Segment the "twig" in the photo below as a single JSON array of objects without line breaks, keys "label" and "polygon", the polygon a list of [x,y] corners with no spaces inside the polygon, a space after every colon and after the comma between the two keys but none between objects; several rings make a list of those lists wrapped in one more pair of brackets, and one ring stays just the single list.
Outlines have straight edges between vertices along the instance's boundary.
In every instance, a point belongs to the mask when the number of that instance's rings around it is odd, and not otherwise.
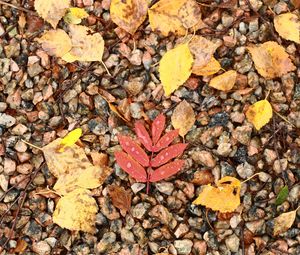
[{"label": "twig", "polygon": [[1,0],[0,0],[0,4],[4,5],[9,6],[15,9],[29,13],[33,15],[37,15],[36,14],[34,11],[28,10],[22,7],[17,6],[13,4],[8,3]]}]

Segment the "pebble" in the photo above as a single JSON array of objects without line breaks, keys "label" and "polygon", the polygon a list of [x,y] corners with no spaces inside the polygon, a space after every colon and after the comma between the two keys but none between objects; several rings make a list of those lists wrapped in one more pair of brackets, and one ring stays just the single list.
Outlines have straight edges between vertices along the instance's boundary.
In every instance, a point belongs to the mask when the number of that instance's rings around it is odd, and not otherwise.
[{"label": "pebble", "polygon": [[162,193],[167,195],[171,195],[174,189],[174,187],[173,183],[169,182],[159,182],[155,184],[155,187]]},{"label": "pebble", "polygon": [[176,229],[174,233],[174,234],[177,239],[183,236],[187,233],[188,233],[189,229],[188,225],[184,224],[185,223],[180,223],[178,227]]},{"label": "pebble", "polygon": [[121,238],[123,242],[128,243],[134,243],[135,241],[134,236],[132,232],[125,228],[122,228],[121,231]]},{"label": "pebble", "polygon": [[135,194],[144,189],[146,186],[144,183],[135,183],[131,185],[131,188],[132,190]]},{"label": "pebble", "polygon": [[116,240],[116,234],[113,232],[107,232],[106,234],[105,232],[102,238],[98,244],[97,244],[96,248],[99,253],[104,254],[111,246],[115,244]]},{"label": "pebble", "polygon": [[140,203],[134,206],[134,207],[131,211],[133,217],[138,219],[142,219],[147,211],[151,208],[151,205],[149,203],[143,202],[141,203]]},{"label": "pebble", "polygon": [[194,151],[191,156],[194,161],[198,164],[202,164],[203,165],[211,168],[215,167],[216,163],[216,162],[211,153],[207,151],[201,150],[203,151]]},{"label": "pebble", "polygon": [[206,255],[207,253],[207,245],[205,241],[201,240],[198,240],[194,242],[193,249],[195,252],[195,254],[200,255]]},{"label": "pebble", "polygon": [[4,192],[7,191],[8,187],[8,179],[5,175],[1,174],[0,177],[0,186]]},{"label": "pebble", "polygon": [[156,218],[157,220],[163,224],[167,225],[171,222],[172,218],[173,218],[171,213],[169,212],[167,208],[162,205],[157,205],[153,207],[149,213],[149,216]]},{"label": "pebble", "polygon": [[11,131],[12,134],[21,136],[22,135],[26,133],[28,129],[25,125],[21,124],[17,124]]},{"label": "pebble", "polygon": [[123,87],[124,85],[125,90],[130,94],[134,96],[138,95],[142,90],[144,87],[144,85],[141,77],[137,77],[129,81],[125,81]]},{"label": "pebble", "polygon": [[137,103],[131,103],[130,106],[130,112],[132,117],[136,119],[140,119],[142,117],[142,113],[143,113],[141,104]]},{"label": "pebble", "polygon": [[0,102],[0,113],[5,111],[7,108],[7,104],[4,102]]},{"label": "pebble", "polygon": [[232,234],[232,235],[226,238],[225,241],[227,248],[232,252],[238,252],[239,248],[240,240],[240,238],[234,234]]},{"label": "pebble", "polygon": [[255,171],[255,167],[251,165],[247,162],[244,163],[237,166],[236,170],[238,174],[241,178],[246,179],[253,175]]},{"label": "pebble", "polygon": [[16,169],[16,162],[13,160],[9,158],[5,158],[4,161],[4,173],[8,175],[10,175],[14,174],[14,173]]},{"label": "pebble", "polygon": [[134,49],[131,53],[131,56],[129,58],[130,63],[137,66],[141,65],[142,63],[143,52],[141,50],[137,49],[135,51]]},{"label": "pebble", "polygon": [[28,65],[27,71],[29,76],[32,78],[43,72],[45,70],[40,66],[41,65],[37,62],[33,64],[29,66]]},{"label": "pebble", "polygon": [[51,248],[49,244],[45,241],[40,241],[38,242],[34,242],[32,245],[32,250],[38,254],[41,255],[47,255],[51,253]]},{"label": "pebble", "polygon": [[232,134],[234,138],[242,144],[247,145],[249,144],[251,139],[252,127],[247,125],[248,126],[240,126],[235,129]]},{"label": "pebble", "polygon": [[191,240],[187,239],[182,239],[184,240],[176,240],[174,241],[174,245],[176,249],[178,254],[186,255],[190,254],[192,249],[193,243]]},{"label": "pebble", "polygon": [[9,115],[4,113],[0,113],[0,126],[2,126],[6,128],[13,126],[16,122],[16,119],[13,117]]}]

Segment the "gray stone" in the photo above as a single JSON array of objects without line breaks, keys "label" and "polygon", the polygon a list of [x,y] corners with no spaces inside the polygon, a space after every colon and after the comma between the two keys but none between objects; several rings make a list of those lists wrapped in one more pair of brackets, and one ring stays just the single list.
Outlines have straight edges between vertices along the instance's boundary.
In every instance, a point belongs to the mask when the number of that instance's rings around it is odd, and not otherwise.
[{"label": "gray stone", "polygon": [[226,238],[225,241],[227,248],[232,252],[238,252],[240,242],[239,237],[238,237],[234,234],[232,234],[232,235]]},{"label": "gray stone", "polygon": [[160,183],[156,183],[155,186],[160,192],[165,194],[167,195],[171,195],[174,189],[174,185],[170,182],[158,182]]},{"label": "gray stone", "polygon": [[133,217],[138,219],[142,219],[145,214],[147,211],[151,206],[149,203],[144,202],[137,204],[132,210],[132,215]]},{"label": "gray stone", "polygon": [[253,175],[255,171],[255,167],[251,165],[247,162],[244,163],[239,165],[238,165],[236,169],[237,172],[241,178],[246,179]]},{"label": "gray stone", "polygon": [[116,234],[113,232],[107,232],[106,234],[105,232],[102,238],[99,243],[98,243],[96,247],[97,247],[97,251],[102,254],[106,252],[116,241]]},{"label": "gray stone", "polygon": [[191,240],[187,239],[182,239],[184,240],[176,240],[174,241],[174,245],[178,253],[179,254],[186,255],[191,253],[192,245],[193,247],[193,242]]},{"label": "gray stone", "polygon": [[0,113],[0,126],[3,126],[7,128],[12,126],[16,123],[16,119],[13,117],[9,115],[4,113]]}]

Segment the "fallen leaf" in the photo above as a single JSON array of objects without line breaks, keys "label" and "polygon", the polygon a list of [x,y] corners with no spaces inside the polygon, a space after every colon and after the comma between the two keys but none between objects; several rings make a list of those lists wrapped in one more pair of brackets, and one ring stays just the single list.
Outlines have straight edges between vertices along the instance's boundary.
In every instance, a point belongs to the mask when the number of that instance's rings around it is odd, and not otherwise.
[{"label": "fallen leaf", "polygon": [[148,1],[146,0],[125,0],[127,1],[119,0],[113,0],[111,1],[110,10],[111,20],[120,27],[129,33],[133,35],[141,24],[143,23],[146,18],[148,9]]},{"label": "fallen leaf", "polygon": [[68,35],[64,30],[60,29],[55,29],[57,30],[51,30],[47,31],[43,34],[41,38],[37,38],[36,41],[38,41],[41,45],[44,51],[46,51],[48,55],[52,56],[61,57],[67,53],[71,50],[72,46],[71,40]]},{"label": "fallen leaf", "polygon": [[69,28],[70,30],[70,34],[72,45],[72,49],[66,54],[61,58],[67,62],[82,61],[102,61],[102,57],[104,49],[104,41],[101,35],[84,26],[70,24]]},{"label": "fallen leaf", "polygon": [[24,29],[26,25],[26,18],[24,13],[22,11],[21,14],[19,16],[18,22],[20,33],[21,34],[25,33],[24,32]]},{"label": "fallen leaf", "polygon": [[178,16],[179,10],[186,1],[187,0],[161,0],[153,5],[148,11],[150,25],[152,30],[157,30],[163,34],[161,35],[168,36],[170,32],[178,35],[183,35],[187,32]]},{"label": "fallen leaf", "polygon": [[200,19],[201,21],[201,10],[199,5],[196,1],[192,0],[187,0],[181,7],[178,12],[178,16],[181,21],[183,26],[187,29],[191,28],[197,25],[199,21]]},{"label": "fallen leaf", "polygon": [[300,42],[300,22],[299,18],[296,14],[290,13],[286,13],[275,16],[274,21],[274,26],[276,30],[279,34],[282,37],[287,40],[293,41],[299,44]]},{"label": "fallen leaf", "polygon": [[71,7],[73,8],[69,8],[68,11],[64,17],[64,21],[70,24],[80,24],[83,18],[85,18],[89,17],[89,15],[83,8]]},{"label": "fallen leaf", "polygon": [[272,41],[268,41],[258,46],[247,47],[251,55],[254,62],[256,68],[260,75],[267,79],[272,79],[277,77],[281,77],[285,74],[296,69],[289,57],[289,56],[285,51],[284,47],[283,47],[277,43]]},{"label": "fallen leaf", "polygon": [[163,114],[159,114],[155,119],[152,124],[151,126],[152,140],[154,144],[156,144],[160,138],[163,131],[165,127],[166,118]]},{"label": "fallen leaf", "polygon": [[86,189],[78,188],[62,197],[58,202],[56,206],[55,210],[53,214],[53,222],[57,224],[62,228],[66,228],[73,231],[82,231],[90,233],[95,233],[95,229],[96,215],[98,208],[96,201],[91,195],[90,191]]},{"label": "fallen leaf", "polygon": [[171,119],[172,124],[175,129],[179,129],[179,132],[180,136],[184,137],[194,124],[195,120],[195,114],[192,107],[187,101],[184,100],[178,104],[174,110]]},{"label": "fallen leaf", "polygon": [[296,213],[299,208],[299,206],[297,209],[286,213],[283,213],[274,219],[274,228],[273,232],[274,236],[276,236],[285,232],[292,226],[294,222],[296,217]]},{"label": "fallen leaf", "polygon": [[160,77],[166,96],[168,96],[184,83],[189,77],[191,73],[191,69],[193,62],[193,58],[187,44],[182,44],[169,51],[164,55],[160,61],[159,69]]},{"label": "fallen leaf", "polygon": [[152,151],[155,152],[157,152],[165,148],[170,145],[173,141],[178,135],[179,134],[179,130],[177,128],[176,130],[172,130],[168,132],[158,140],[158,142],[152,147]]},{"label": "fallen leaf", "polygon": [[193,73],[200,76],[207,76],[212,75],[218,72],[221,68],[221,66],[219,62],[213,57],[212,57],[209,62],[208,64],[203,67],[198,68],[197,66],[193,66],[192,70],[192,74]]},{"label": "fallen leaf", "polygon": [[108,166],[108,155],[104,153],[100,153],[96,151],[92,151],[90,154],[90,155],[92,159],[93,165],[101,167],[105,167]]},{"label": "fallen leaf", "polygon": [[43,19],[51,24],[54,29],[57,25],[60,20],[65,14],[67,10],[71,5],[71,1],[69,0],[59,0],[61,1],[53,0],[35,0],[34,3],[34,7],[37,12]]},{"label": "fallen leaf", "polygon": [[[82,129],[80,128],[76,128],[78,129],[75,129],[70,132],[61,140],[60,144],[62,147],[62,149],[63,149],[68,146],[72,146],[73,145],[78,141],[82,134]],[[61,150],[61,149],[59,150],[60,152]]]},{"label": "fallen leaf", "polygon": [[286,199],[288,197],[289,191],[288,186],[285,185],[279,192],[276,198],[275,205],[277,205],[277,206],[282,204]]},{"label": "fallen leaf", "polygon": [[[208,65],[213,58],[213,55],[217,48],[221,46],[221,41],[212,42],[204,37],[197,35],[196,35],[190,40],[189,44],[189,48],[194,57],[194,61],[192,69],[193,74],[194,73]],[[218,72],[220,69],[219,67]]]},{"label": "fallen leaf", "polygon": [[141,121],[137,121],[136,123],[135,121],[135,132],[139,140],[148,151],[152,151],[152,141],[145,127]]},{"label": "fallen leaf", "polygon": [[291,0],[291,2],[296,8],[300,8],[300,0]]},{"label": "fallen leaf", "polygon": [[175,160],[175,161],[168,163],[160,167],[152,172],[149,179],[150,182],[156,182],[167,178],[173,175],[174,175],[182,169],[184,165],[185,161],[186,160]]},{"label": "fallen leaf", "polygon": [[119,209],[121,210],[123,216],[124,215],[131,210],[131,203],[132,197],[131,193],[129,190],[125,190],[124,187],[120,187],[116,185],[110,185],[108,188],[108,193],[112,200],[113,205]]},{"label": "fallen leaf", "polygon": [[272,117],[272,107],[270,103],[266,100],[261,100],[257,102],[249,107],[246,113],[247,120],[253,124],[257,130],[259,130],[269,122]]},{"label": "fallen leaf", "polygon": [[23,239],[19,239],[17,242],[17,244],[15,248],[13,249],[13,253],[19,253],[24,254],[26,249],[28,245],[27,242],[26,243]]},{"label": "fallen leaf", "polygon": [[237,72],[233,70],[231,70],[226,72],[211,79],[209,83],[209,86],[222,91],[228,91],[232,89],[236,81],[237,76]]},{"label": "fallen leaf", "polygon": [[204,186],[197,199],[192,204],[207,206],[206,207],[210,208],[215,211],[219,211],[223,213],[230,212],[234,211],[240,204],[240,195],[241,183],[238,179],[229,176],[225,176],[217,182],[217,187],[214,187],[209,184]]}]

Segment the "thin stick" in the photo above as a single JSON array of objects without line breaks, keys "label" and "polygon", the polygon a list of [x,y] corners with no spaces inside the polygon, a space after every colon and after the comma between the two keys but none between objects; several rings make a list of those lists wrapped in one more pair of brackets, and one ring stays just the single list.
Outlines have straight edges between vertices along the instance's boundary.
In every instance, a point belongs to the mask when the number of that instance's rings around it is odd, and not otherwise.
[{"label": "thin stick", "polygon": [[42,151],[43,149],[42,148],[28,142],[22,139],[21,140],[21,141],[30,146],[37,149]]},{"label": "thin stick", "polygon": [[100,61],[102,65],[103,65],[106,70],[107,73],[111,76],[112,76],[105,64],[102,60]]},{"label": "thin stick", "polygon": [[207,222],[211,229],[215,232],[215,231],[211,224],[210,223],[209,219],[208,218],[208,209],[206,209],[206,213],[205,214]]},{"label": "thin stick", "polygon": [[296,126],[283,116],[279,113],[275,111],[273,112],[276,114],[285,121],[289,124],[296,128],[298,128]]},{"label": "thin stick", "polygon": [[244,183],[248,181],[254,177],[262,173],[260,172],[258,173],[257,173],[251,176],[245,180],[240,183]]},{"label": "thin stick", "polygon": [[0,0],[0,4],[12,7],[12,8],[22,11],[32,14],[35,14],[36,16],[36,13],[32,11],[26,9],[22,7],[17,6],[3,1],[1,0]]}]

